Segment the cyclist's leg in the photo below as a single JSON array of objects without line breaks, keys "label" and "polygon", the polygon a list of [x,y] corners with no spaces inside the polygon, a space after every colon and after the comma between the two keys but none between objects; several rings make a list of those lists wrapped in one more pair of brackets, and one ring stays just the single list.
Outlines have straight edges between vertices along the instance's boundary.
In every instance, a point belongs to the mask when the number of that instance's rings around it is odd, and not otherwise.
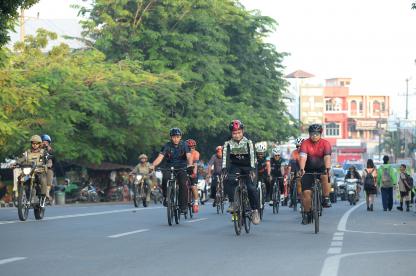
[{"label": "cyclist's leg", "polygon": [[186,184],[187,178],[188,176],[186,172],[184,171],[178,171],[176,176],[177,178],[177,183],[179,186],[179,204],[182,211],[186,211],[188,202],[187,201],[187,196],[188,188]]},{"label": "cyclist's leg", "polygon": [[195,204],[198,204],[198,200],[199,198],[197,185],[198,179],[197,177],[190,177],[190,183],[192,186],[192,191]]},{"label": "cyclist's leg", "polygon": [[313,183],[314,180],[312,175],[305,175],[301,178],[302,194],[302,201],[304,209],[305,214],[306,213],[310,212],[311,208],[312,189]]},{"label": "cyclist's leg", "polygon": [[328,180],[328,175],[326,174],[322,174],[320,178],[322,186],[323,197],[329,197],[330,189],[330,184]]},{"label": "cyclist's leg", "polygon": [[166,198],[167,186],[167,182],[170,177],[170,172],[166,171],[163,171],[162,174],[162,193],[164,198]]},{"label": "cyclist's leg", "polygon": [[[246,178],[246,183],[248,195],[250,203],[252,210],[257,210],[259,206],[259,195],[258,195],[256,183],[253,182],[250,176]],[[246,174],[250,173],[249,172],[249,170],[245,170],[241,173]]]},{"label": "cyclist's leg", "polygon": [[217,181],[217,176],[215,173],[213,176],[212,174],[211,183],[211,188],[210,197],[211,199],[215,199],[216,195]]},{"label": "cyclist's leg", "polygon": [[224,179],[224,191],[225,193],[228,197],[230,203],[233,203],[234,201],[234,193],[238,183],[236,182],[234,177],[236,173],[240,173],[240,169],[236,166],[234,165],[230,165],[230,166],[227,173],[227,177],[228,178]]},{"label": "cyclist's leg", "polygon": [[266,187],[266,199],[264,200],[269,201],[270,201],[272,197],[271,198],[272,190],[272,184],[273,182],[265,175],[263,179],[264,182]]}]

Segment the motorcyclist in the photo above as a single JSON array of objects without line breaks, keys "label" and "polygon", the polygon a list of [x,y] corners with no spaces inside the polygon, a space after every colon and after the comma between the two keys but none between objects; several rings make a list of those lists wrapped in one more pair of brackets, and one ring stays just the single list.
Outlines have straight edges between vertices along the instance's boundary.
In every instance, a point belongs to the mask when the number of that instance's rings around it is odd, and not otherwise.
[{"label": "motorcyclist", "polygon": [[36,167],[35,172],[39,179],[41,186],[41,201],[40,203],[43,208],[45,204],[46,195],[48,190],[47,187],[47,172],[48,168],[52,167],[52,161],[46,158],[46,150],[42,148],[42,138],[38,135],[33,135],[30,140],[31,144],[31,148],[23,153],[23,157],[22,157],[17,160],[17,164],[32,164],[32,162],[36,162]]},{"label": "motorcyclist", "polygon": [[143,175],[144,183],[147,188],[146,191],[146,202],[144,205],[145,207],[149,205],[150,201],[151,189],[151,182],[152,184],[151,178],[153,174],[152,173],[152,169],[151,165],[148,161],[148,156],[145,154],[140,154],[138,158],[139,162],[135,167],[130,174],[130,175],[141,174]]},{"label": "motorcyclist", "polygon": [[358,196],[361,190],[361,189],[360,185],[362,184],[361,181],[361,177],[359,173],[356,169],[356,167],[352,165],[353,166],[350,166],[347,173],[345,177],[345,180],[350,179],[356,179],[358,180],[358,184],[356,189]]}]

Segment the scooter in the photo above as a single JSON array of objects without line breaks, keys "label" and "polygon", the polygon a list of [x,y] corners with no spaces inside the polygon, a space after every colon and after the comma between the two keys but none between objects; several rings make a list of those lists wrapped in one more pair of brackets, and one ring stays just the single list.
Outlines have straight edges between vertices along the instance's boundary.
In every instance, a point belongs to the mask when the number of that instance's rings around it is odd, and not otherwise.
[{"label": "scooter", "polygon": [[92,184],[88,184],[87,186],[82,189],[81,188],[79,200],[80,199],[82,201],[93,202],[97,202],[99,201],[99,197],[97,191],[97,190]]},{"label": "scooter", "polygon": [[359,200],[357,191],[358,179],[346,179],[346,189],[348,196],[348,200],[350,204],[351,205],[355,205],[358,201]]}]

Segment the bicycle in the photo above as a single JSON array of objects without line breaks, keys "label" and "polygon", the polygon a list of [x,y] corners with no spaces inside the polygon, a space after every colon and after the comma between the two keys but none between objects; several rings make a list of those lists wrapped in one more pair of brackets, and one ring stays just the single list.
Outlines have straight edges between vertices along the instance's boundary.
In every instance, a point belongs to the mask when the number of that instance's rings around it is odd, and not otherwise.
[{"label": "bicycle", "polygon": [[217,211],[217,215],[218,214],[221,212],[222,215],[224,212],[224,194],[223,183],[224,177],[222,176],[216,175],[217,183],[216,194],[215,199]]},{"label": "bicycle", "polygon": [[[193,209],[192,209],[194,201],[193,198],[193,192],[190,178],[188,176],[187,178],[186,184],[187,190],[187,201],[189,217],[192,218],[193,216]],[[187,214],[188,213],[184,214],[185,219],[187,219]]]},{"label": "bicycle", "polygon": [[241,230],[244,224],[245,232],[250,233],[251,223],[251,216],[252,212],[248,196],[248,193],[246,183],[246,178],[251,176],[249,174],[243,175],[237,173],[233,175],[238,183],[238,185],[235,189],[234,195],[233,212],[232,214],[233,216],[234,227],[236,235],[241,235]]},{"label": "bicycle", "polygon": [[179,200],[179,186],[177,185],[176,174],[180,171],[186,171],[186,169],[184,168],[176,169],[172,167],[168,169],[160,169],[163,171],[170,171],[170,177],[167,182],[166,193],[167,208],[167,212],[168,226],[172,226],[174,220],[177,225],[178,223],[179,225],[181,212]]},{"label": "bicycle", "polygon": [[272,193],[273,210],[273,214],[278,214],[281,200],[281,193],[279,185],[279,179],[283,179],[283,177],[275,177],[274,179]]},{"label": "bicycle", "polygon": [[[319,217],[322,216],[322,196],[321,181],[320,179],[321,173],[305,173],[305,175],[313,175],[314,179],[314,181],[312,189],[312,220],[314,223],[314,227],[315,233],[316,235],[319,231]],[[303,217],[307,214],[303,213],[302,216]]]},{"label": "bicycle", "polygon": [[292,172],[290,178],[293,183],[292,182],[291,188],[292,186],[291,195],[291,202],[293,209],[293,211],[297,211],[298,199],[297,190],[298,186],[297,188],[298,183],[297,179],[298,179]]}]

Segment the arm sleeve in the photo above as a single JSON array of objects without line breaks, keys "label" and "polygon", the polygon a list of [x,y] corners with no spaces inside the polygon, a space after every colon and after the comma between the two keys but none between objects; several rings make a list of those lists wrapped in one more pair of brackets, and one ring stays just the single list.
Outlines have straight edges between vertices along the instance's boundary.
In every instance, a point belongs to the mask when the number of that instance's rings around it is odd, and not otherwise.
[{"label": "arm sleeve", "polygon": [[166,145],[165,145],[161,148],[160,153],[161,154],[164,156],[166,156],[166,154],[168,150],[168,146]]},{"label": "arm sleeve", "polygon": [[223,149],[223,154],[222,167],[223,169],[227,167],[228,149],[228,142],[225,142]]},{"label": "arm sleeve", "polygon": [[332,149],[330,144],[327,140],[324,147],[324,156],[329,155],[331,155],[332,151]]},{"label": "arm sleeve", "polygon": [[212,166],[214,164],[214,160],[215,156],[214,154],[210,159],[208,163],[208,167]]},{"label": "arm sleeve", "polygon": [[253,142],[251,140],[247,143],[249,143],[249,147],[250,151],[249,150],[250,158],[250,165],[252,169],[255,169],[255,156]]}]

